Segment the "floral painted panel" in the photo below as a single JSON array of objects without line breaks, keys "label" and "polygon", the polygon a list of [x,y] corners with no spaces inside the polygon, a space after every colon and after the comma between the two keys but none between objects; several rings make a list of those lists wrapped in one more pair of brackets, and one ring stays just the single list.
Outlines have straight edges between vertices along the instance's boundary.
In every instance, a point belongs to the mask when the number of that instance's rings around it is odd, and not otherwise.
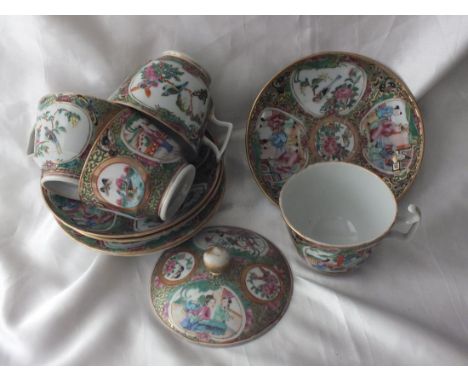
[{"label": "floral painted panel", "polygon": [[89,116],[86,111],[69,103],[58,102],[53,103],[41,110],[37,118],[35,126],[35,142],[34,157],[43,165],[48,161],[55,163],[67,162],[79,157],[86,148],[93,133],[93,127]]},{"label": "floral painted panel", "polygon": [[137,167],[125,162],[116,162],[112,161],[108,166],[104,166],[97,177],[98,189],[100,197],[110,204],[127,209],[132,209],[137,207],[143,200],[145,193],[145,179],[146,175]]},{"label": "floral painted panel", "polygon": [[301,106],[308,112],[317,117],[335,113],[339,115],[344,115],[349,113],[353,107],[357,105],[363,95],[366,85],[366,74],[364,70],[355,64],[347,62],[337,62],[335,67],[332,63],[327,67],[323,67],[319,62],[316,68],[312,63],[294,71],[291,76],[291,86],[293,94]]},{"label": "floral painted panel", "polygon": [[205,122],[207,115],[208,101],[209,95],[205,83],[199,78],[186,70],[183,65],[177,60],[169,58],[166,58],[154,61],[151,61],[138,72],[129,83],[129,95],[139,103],[149,108],[158,108],[170,111],[183,121],[190,132],[192,136],[198,136],[198,131]]},{"label": "floral painted panel", "polygon": [[244,281],[248,291],[252,297],[260,302],[266,302],[275,300],[280,294],[282,286],[280,278],[272,268],[262,265],[253,265],[246,273],[245,271]]},{"label": "floral painted panel", "polygon": [[315,148],[320,159],[327,161],[335,160],[340,161],[346,160],[353,154],[355,146],[355,139],[352,130],[345,123],[337,121],[331,121],[320,124],[316,132],[315,139]]}]

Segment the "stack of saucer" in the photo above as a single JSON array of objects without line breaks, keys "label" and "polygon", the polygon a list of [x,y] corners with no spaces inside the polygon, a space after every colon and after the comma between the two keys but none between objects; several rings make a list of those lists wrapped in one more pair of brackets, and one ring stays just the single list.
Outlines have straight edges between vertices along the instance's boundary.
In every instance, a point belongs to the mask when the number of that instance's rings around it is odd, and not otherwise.
[{"label": "stack of saucer", "polygon": [[[232,132],[232,124],[215,119],[209,90],[210,78],[206,71],[187,56],[177,52],[166,52],[161,57],[146,64],[124,82],[108,101],[88,96],[66,93],[45,96],[39,101],[38,116],[31,134],[28,151],[42,170],[41,179],[42,192],[47,205],[64,231],[81,243],[112,255],[134,255],[154,252],[177,245],[195,235],[211,217],[222,199],[225,183],[222,157]],[[219,149],[206,129],[209,122],[227,129],[223,145]]]}]

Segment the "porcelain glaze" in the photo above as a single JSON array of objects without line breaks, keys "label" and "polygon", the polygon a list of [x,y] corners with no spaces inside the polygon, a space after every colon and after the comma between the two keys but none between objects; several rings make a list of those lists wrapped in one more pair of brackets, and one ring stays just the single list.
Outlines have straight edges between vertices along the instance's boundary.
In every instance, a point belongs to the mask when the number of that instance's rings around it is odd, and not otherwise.
[{"label": "porcelain glaze", "polygon": [[138,70],[134,75],[127,78],[117,91],[110,96],[110,101],[134,108],[150,116],[162,126],[165,126],[173,131],[185,149],[187,157],[191,160],[197,157],[201,143],[209,140],[205,135],[205,131],[208,120],[214,123],[229,128],[225,143],[220,151],[210,140],[209,145],[220,157],[224,151],[232,129],[232,124],[221,122],[214,118],[212,101],[209,88],[210,79],[205,70],[184,54],[176,52],[166,52],[162,57],[150,61]]},{"label": "porcelain glaze", "polygon": [[[163,253],[156,265],[151,280],[151,300],[156,314],[165,326],[184,338],[201,345],[224,346],[242,343],[258,337],[277,323],[286,310],[292,293],[292,275],[288,263],[282,254],[271,242],[254,232],[236,227],[216,226],[206,228],[198,233],[193,239]],[[213,266],[213,261],[206,262],[217,254],[229,255],[229,261],[223,266]],[[206,248],[207,243],[216,243],[215,247]],[[228,242],[229,248],[223,247]]]},{"label": "porcelain glaze", "polygon": [[[80,179],[79,192],[80,198],[84,203],[112,210],[118,213],[136,217],[158,217],[165,221],[173,216],[163,216],[164,205],[177,198],[179,206],[185,199],[195,176],[195,168],[186,162],[180,151],[180,147],[160,129],[136,111],[127,108],[116,115],[102,131],[91,150],[84,165]],[[175,181],[182,176],[185,187],[178,187]],[[189,174],[184,173],[187,167],[192,168]],[[178,208],[171,212],[175,213]]]},{"label": "porcelain glaze", "polygon": [[173,218],[164,222],[157,218],[146,217],[138,219],[130,219],[116,214],[112,211],[99,209],[95,207],[48,192],[44,193],[45,201],[56,217],[64,225],[87,236],[98,239],[126,242],[133,238],[148,236],[167,229],[179,223],[203,208],[213,195],[219,184],[223,170],[222,162],[216,162],[212,151],[204,147],[200,159],[196,164],[197,171],[195,180],[184,203]]},{"label": "porcelain glaze", "polygon": [[403,81],[387,68],[371,59],[350,53],[322,53],[305,58],[287,67],[266,84],[257,97],[249,115],[246,136],[246,148],[249,165],[258,184],[270,200],[277,204],[281,189],[289,178],[311,164],[324,161],[344,161],[354,163],[369,169],[385,180],[398,199],[409,189],[419,169],[422,160],[424,145],[424,131],[420,111],[413,96]]},{"label": "porcelain glaze", "polygon": [[[387,185],[379,177],[368,170],[356,165],[342,162],[322,162],[310,166],[290,178],[283,187],[279,200],[281,211],[298,253],[312,269],[324,272],[345,272],[355,268],[368,258],[373,247],[386,237],[408,238],[415,232],[420,220],[420,211],[411,204],[409,208],[410,217],[397,216],[397,204],[393,194]],[[396,221],[403,223],[409,228],[404,234],[392,227]]]},{"label": "porcelain glaze", "polygon": [[64,225],[57,220],[59,224],[69,236],[86,246],[106,254],[118,256],[135,256],[147,254],[153,254],[159,251],[167,248],[171,248],[191,238],[199,231],[203,228],[218,208],[223,196],[225,187],[225,180],[223,176],[218,187],[212,197],[207,204],[193,215],[184,220],[180,223],[148,237],[141,237],[129,242],[122,242],[110,240],[95,239],[84,235]]},{"label": "porcelain glaze", "polygon": [[31,135],[34,139],[27,151],[32,154],[35,162],[42,168],[41,182],[47,188],[64,196],[78,198],[77,189],[78,180],[86,157],[94,140],[104,126],[114,115],[123,108],[108,102],[92,97],[75,94],[68,94],[62,93],[43,97],[39,102],[37,118]]}]

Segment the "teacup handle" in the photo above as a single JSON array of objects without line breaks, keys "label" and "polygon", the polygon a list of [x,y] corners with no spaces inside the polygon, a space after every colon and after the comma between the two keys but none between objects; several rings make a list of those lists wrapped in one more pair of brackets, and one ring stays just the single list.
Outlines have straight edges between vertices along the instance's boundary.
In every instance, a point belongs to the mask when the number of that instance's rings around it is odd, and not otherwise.
[{"label": "teacup handle", "polygon": [[219,161],[223,155],[226,149],[231,137],[233,128],[233,124],[229,122],[225,121],[221,121],[216,118],[214,114],[214,108],[209,116],[209,121],[218,126],[223,127],[227,129],[227,132],[223,143],[220,149],[219,147],[206,136],[203,137],[202,142],[204,144],[211,148],[214,152],[216,156],[216,160]]},{"label": "teacup handle", "polygon": [[401,232],[395,228],[391,228],[391,229],[387,236],[389,238],[393,238],[403,240],[408,240],[413,236],[419,225],[421,220],[421,213],[419,208],[413,204],[409,204],[407,208],[410,214],[404,217],[400,215],[396,217],[395,223],[400,223],[404,224],[409,225],[409,229],[405,232]]},{"label": "teacup handle", "polygon": [[27,146],[27,150],[26,152],[28,156],[32,155],[34,152],[35,134],[35,130],[33,126],[30,130],[28,140]]}]

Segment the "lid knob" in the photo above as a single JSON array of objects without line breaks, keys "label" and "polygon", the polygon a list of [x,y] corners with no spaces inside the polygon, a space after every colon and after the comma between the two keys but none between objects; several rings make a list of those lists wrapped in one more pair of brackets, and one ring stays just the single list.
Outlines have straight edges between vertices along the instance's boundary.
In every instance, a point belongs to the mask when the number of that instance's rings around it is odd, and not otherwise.
[{"label": "lid knob", "polygon": [[230,256],[227,250],[220,247],[214,246],[208,248],[203,255],[203,261],[205,266],[209,272],[216,275],[220,274],[228,268],[230,261]]}]

